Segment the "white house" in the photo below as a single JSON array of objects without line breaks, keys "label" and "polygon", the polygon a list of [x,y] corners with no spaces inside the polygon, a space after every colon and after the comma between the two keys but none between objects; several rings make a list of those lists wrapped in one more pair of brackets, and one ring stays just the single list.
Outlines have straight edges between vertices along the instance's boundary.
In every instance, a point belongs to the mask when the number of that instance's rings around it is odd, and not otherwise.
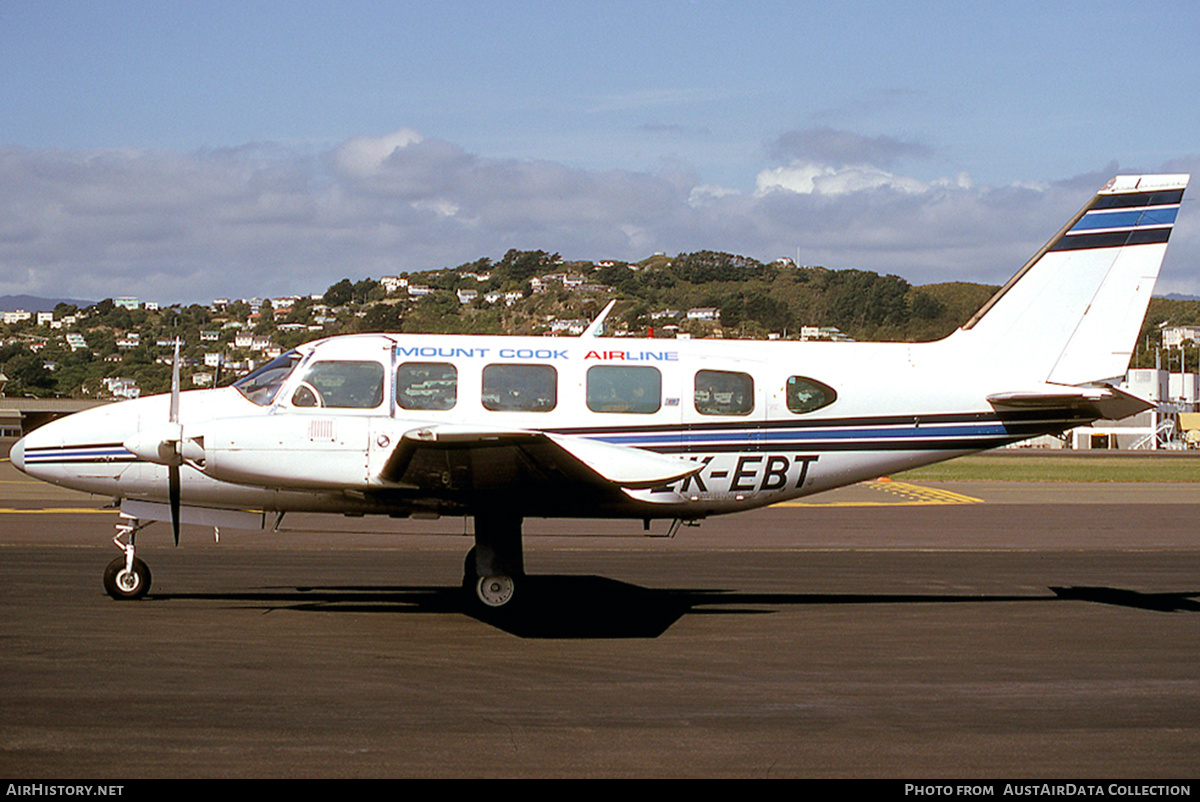
[{"label": "white house", "polygon": [[1200,326],[1174,326],[1162,329],[1162,342],[1164,347],[1169,348],[1178,348],[1182,347],[1185,341],[1190,340],[1194,344],[1200,344]]},{"label": "white house", "polygon": [[395,276],[381,276],[380,283],[386,294],[390,294],[400,289],[407,288],[409,279]]}]

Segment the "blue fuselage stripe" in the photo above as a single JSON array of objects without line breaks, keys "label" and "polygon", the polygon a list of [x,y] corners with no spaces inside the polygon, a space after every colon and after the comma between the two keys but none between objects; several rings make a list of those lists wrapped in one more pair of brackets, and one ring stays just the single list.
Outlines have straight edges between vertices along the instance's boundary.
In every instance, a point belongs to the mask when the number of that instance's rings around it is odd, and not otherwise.
[{"label": "blue fuselage stripe", "polygon": [[[806,444],[855,441],[866,445],[886,441],[914,440],[924,443],[935,441],[985,440],[995,438],[1007,438],[1024,433],[998,422],[988,424],[964,425],[910,425],[888,428],[802,429],[765,429],[752,426],[716,432],[701,432],[671,431],[642,434],[635,433],[602,435],[592,438],[611,444],[648,448],[680,446],[714,446],[744,444],[775,444],[800,447]],[[1044,428],[1055,428],[1059,422],[1054,420],[1053,425]]]},{"label": "blue fuselage stripe", "polygon": [[121,446],[80,446],[78,447],[51,447],[26,450],[24,457],[25,464],[41,464],[58,463],[132,461],[136,459],[135,455]]}]

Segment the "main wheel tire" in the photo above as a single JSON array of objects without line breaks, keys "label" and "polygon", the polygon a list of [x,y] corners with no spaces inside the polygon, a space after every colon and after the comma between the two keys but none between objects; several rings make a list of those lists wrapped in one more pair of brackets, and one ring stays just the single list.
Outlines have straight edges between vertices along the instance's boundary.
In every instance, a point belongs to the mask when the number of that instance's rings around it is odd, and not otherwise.
[{"label": "main wheel tire", "polygon": [[148,591],[151,583],[151,574],[147,565],[139,558],[134,558],[131,571],[126,571],[126,560],[123,556],[113,560],[107,567],[104,573],[104,587],[109,596],[117,600],[133,600],[143,598]]},{"label": "main wheel tire", "polygon": [[512,577],[504,575],[497,575],[493,576],[480,577],[475,584],[475,591],[477,599],[486,607],[494,609],[504,607],[511,604],[516,584]]}]

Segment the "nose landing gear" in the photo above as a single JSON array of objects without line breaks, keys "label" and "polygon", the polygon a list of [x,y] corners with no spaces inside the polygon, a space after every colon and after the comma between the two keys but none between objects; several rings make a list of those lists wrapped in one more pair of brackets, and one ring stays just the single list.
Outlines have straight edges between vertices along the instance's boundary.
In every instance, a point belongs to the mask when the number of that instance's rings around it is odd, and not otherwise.
[{"label": "nose landing gear", "polygon": [[109,596],[118,600],[133,600],[142,598],[148,592],[151,582],[151,573],[145,562],[139,558],[133,559],[131,567],[126,565],[127,561],[125,557],[118,557],[109,564],[104,573],[104,587]]},{"label": "nose landing gear", "polygon": [[[123,556],[114,559],[105,570],[103,578],[104,587],[109,596],[117,600],[135,600],[144,597],[148,591],[151,583],[151,574],[147,564],[135,555],[135,537],[137,532],[149,523],[141,524],[134,518],[123,518],[117,526],[117,533],[113,540],[114,544],[123,552]],[[122,536],[127,536],[127,542],[122,540]]]}]

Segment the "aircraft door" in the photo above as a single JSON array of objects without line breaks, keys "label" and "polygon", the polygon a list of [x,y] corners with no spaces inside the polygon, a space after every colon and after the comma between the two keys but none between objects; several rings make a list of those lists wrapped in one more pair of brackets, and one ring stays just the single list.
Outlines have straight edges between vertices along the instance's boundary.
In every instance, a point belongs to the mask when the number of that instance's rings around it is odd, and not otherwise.
[{"label": "aircraft door", "polygon": [[292,415],[303,420],[297,439],[309,455],[350,473],[358,473],[362,482],[371,476],[375,455],[384,434],[378,430],[388,408],[389,371],[379,359],[340,358],[343,354],[327,355],[319,351],[299,371],[284,389],[284,403]]}]

